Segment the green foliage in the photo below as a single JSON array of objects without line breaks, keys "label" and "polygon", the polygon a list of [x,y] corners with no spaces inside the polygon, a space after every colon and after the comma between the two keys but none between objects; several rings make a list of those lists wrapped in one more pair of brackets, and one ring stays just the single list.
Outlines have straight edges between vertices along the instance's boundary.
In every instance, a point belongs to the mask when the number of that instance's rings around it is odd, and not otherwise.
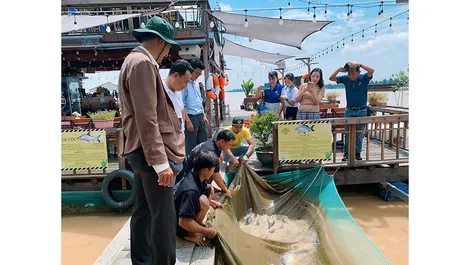
[{"label": "green foliage", "polygon": [[116,114],[116,110],[109,110],[107,111],[90,112],[86,113],[90,116],[91,119],[96,120],[113,120]]},{"label": "green foliage", "polygon": [[103,96],[108,96],[110,95],[110,91],[107,88],[100,86],[96,88],[96,92],[100,94],[103,94]]},{"label": "green foliage", "polygon": [[409,89],[409,68],[407,67],[406,73],[404,70],[400,70],[398,73],[394,74],[392,74],[392,76],[396,81],[397,84],[391,87],[393,92],[400,91],[410,90]]},{"label": "green foliage", "polygon": [[338,97],[342,94],[339,92],[330,92],[326,93],[326,97],[328,98],[331,97]]},{"label": "green foliage", "polygon": [[388,99],[386,93],[380,93],[372,92],[374,93],[369,93],[368,98],[369,102],[370,100],[374,100],[378,102],[379,103],[387,103]]},{"label": "green foliage", "polygon": [[243,79],[241,86],[246,96],[251,95],[253,91],[254,83],[252,82],[252,78],[251,78],[245,82]]},{"label": "green foliage", "polygon": [[273,127],[272,122],[279,121],[280,117],[272,111],[269,111],[264,114],[260,116],[261,115],[255,115],[250,121],[249,129],[253,136],[258,140],[257,142],[258,150],[262,151],[266,151],[268,149],[272,148],[273,145],[271,137],[273,131]]}]

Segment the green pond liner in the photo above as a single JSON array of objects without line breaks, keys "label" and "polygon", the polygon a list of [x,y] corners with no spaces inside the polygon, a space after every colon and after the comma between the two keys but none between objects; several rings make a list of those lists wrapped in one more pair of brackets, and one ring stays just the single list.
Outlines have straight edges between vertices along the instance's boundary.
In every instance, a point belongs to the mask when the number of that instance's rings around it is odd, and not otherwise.
[{"label": "green pond liner", "polygon": [[[103,207],[107,206],[101,195],[101,191],[71,191],[67,192],[62,192],[62,204],[69,205],[77,206],[98,207]],[[112,192],[112,197],[119,201],[123,201],[127,199],[131,194],[131,190],[117,190]]]},{"label": "green pond liner", "polygon": [[[217,228],[219,240],[216,246],[216,264],[229,265],[243,264],[247,265],[270,264],[286,265],[291,264],[311,264],[374,265],[391,264],[387,259],[367,236],[349,213],[338,193],[332,176],[328,175],[322,167],[280,173],[261,177],[247,165],[243,164],[237,171],[229,187],[232,191],[232,200],[224,199],[224,208],[211,211],[207,222]],[[268,230],[263,236],[256,236],[240,229],[253,225],[264,231],[259,224],[260,217],[265,215],[277,218],[277,222],[283,218],[287,217],[287,224],[306,223],[308,228],[304,228],[305,233],[300,233],[301,239],[293,238],[290,233],[280,237],[270,237],[268,233],[274,233]],[[317,234],[316,238],[306,244],[304,235]],[[245,223],[249,215],[258,220],[251,223]],[[294,230],[283,230],[288,233]]]}]

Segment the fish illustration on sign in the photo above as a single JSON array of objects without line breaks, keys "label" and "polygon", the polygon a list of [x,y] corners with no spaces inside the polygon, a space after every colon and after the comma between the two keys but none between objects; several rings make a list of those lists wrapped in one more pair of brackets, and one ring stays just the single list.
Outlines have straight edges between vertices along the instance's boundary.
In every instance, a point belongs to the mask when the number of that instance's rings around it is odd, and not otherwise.
[{"label": "fish illustration on sign", "polygon": [[88,133],[82,135],[77,138],[79,140],[90,142],[90,141],[92,142],[96,141],[100,142],[100,136],[102,135],[99,135],[95,137],[94,137],[90,135],[90,131],[86,132]]},{"label": "fish illustration on sign", "polygon": [[304,124],[301,125],[295,129],[299,134],[303,133],[304,134],[308,133],[306,132],[314,131],[314,125],[313,125],[310,127]]}]

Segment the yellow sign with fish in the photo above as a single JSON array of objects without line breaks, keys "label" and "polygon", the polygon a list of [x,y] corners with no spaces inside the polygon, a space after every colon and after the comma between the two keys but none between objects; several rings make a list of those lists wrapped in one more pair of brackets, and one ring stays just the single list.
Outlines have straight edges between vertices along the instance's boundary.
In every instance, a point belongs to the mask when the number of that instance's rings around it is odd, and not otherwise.
[{"label": "yellow sign with fish", "polygon": [[61,166],[62,170],[73,170],[96,169],[102,169],[108,167],[108,162],[106,140],[106,131],[103,129],[93,129],[89,130],[62,130],[61,137],[62,156],[61,159],[62,164]]},{"label": "yellow sign with fish", "polygon": [[328,121],[323,121],[319,120],[317,121],[287,122],[278,124],[278,142],[279,160],[282,162],[292,163],[302,161],[309,161],[332,160],[332,140],[331,123]]}]

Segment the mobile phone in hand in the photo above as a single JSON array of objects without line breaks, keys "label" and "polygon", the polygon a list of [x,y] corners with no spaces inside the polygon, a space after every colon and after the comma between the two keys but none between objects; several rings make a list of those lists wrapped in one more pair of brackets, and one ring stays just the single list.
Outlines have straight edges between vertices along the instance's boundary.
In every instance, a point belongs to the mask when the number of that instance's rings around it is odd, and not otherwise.
[{"label": "mobile phone in hand", "polygon": [[343,68],[347,71],[349,71],[350,67],[351,66],[347,63],[346,63]]}]

